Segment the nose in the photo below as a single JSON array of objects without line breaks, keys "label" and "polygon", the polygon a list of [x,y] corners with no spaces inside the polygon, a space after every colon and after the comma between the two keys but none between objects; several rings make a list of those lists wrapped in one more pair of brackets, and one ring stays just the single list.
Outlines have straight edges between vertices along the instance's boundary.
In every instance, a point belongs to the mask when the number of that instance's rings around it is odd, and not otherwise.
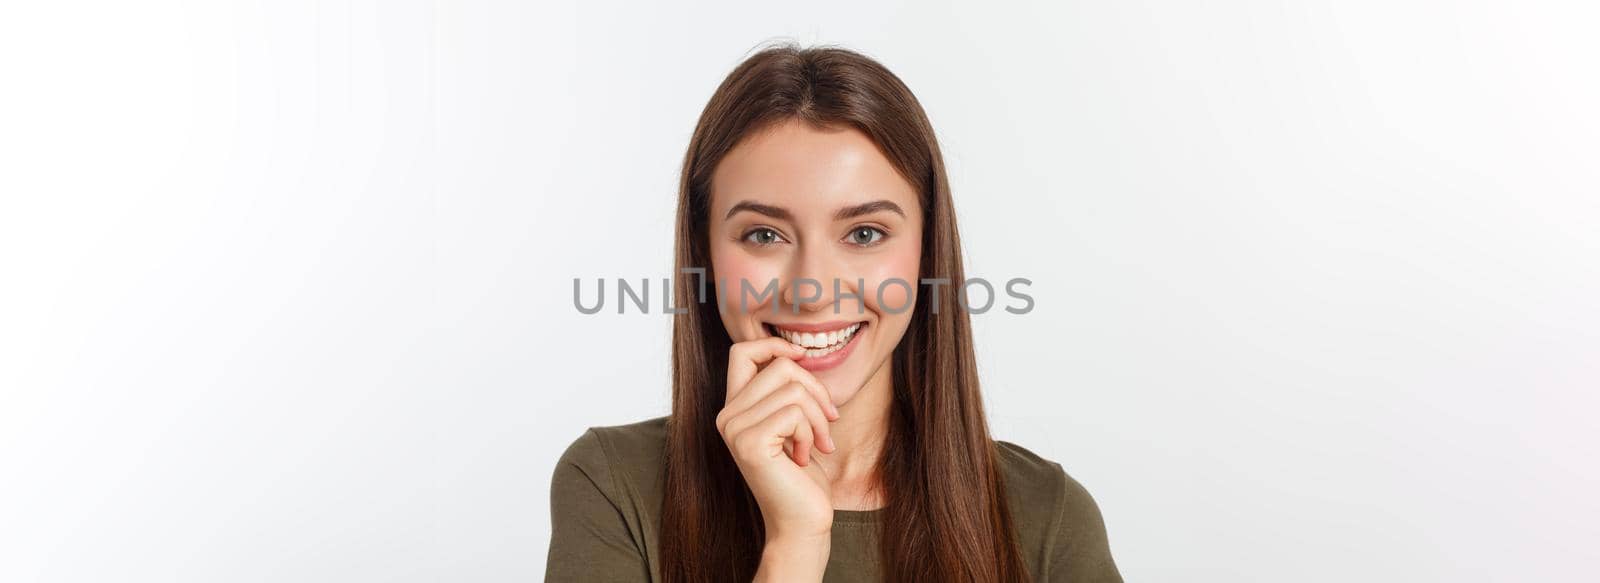
[{"label": "nose", "polygon": [[802,245],[791,262],[787,281],[782,292],[783,308],[799,312],[813,312],[821,310],[832,303],[832,282],[836,276],[832,258],[825,249],[815,245]]}]

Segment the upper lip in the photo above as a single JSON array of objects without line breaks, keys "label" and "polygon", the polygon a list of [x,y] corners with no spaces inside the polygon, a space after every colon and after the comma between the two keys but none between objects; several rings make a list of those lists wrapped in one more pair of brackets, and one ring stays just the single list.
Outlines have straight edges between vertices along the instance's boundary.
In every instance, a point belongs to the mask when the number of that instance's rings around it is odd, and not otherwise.
[{"label": "upper lip", "polygon": [[844,329],[854,324],[860,323],[862,321],[849,321],[839,320],[819,323],[789,323],[767,322],[768,325],[785,330],[797,332],[812,333],[831,332]]}]

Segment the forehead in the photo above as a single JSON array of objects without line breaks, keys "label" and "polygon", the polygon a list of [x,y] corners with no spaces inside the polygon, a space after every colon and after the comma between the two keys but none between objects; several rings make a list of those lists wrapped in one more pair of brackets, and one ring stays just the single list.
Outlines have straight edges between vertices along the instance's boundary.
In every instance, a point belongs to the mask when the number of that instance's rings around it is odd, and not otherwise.
[{"label": "forehead", "polygon": [[869,137],[855,128],[816,128],[803,121],[791,119],[748,135],[725,156],[714,171],[711,183],[712,217],[719,217],[738,201],[749,200],[786,207],[799,217],[829,215],[838,207],[885,199],[895,202],[910,214],[920,209],[915,189],[900,174]]}]

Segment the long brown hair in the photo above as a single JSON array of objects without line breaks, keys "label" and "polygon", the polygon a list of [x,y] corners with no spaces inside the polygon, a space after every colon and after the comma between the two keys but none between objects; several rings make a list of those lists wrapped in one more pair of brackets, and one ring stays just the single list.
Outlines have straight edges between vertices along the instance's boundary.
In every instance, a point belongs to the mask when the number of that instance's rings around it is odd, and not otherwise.
[{"label": "long brown hair", "polygon": [[[714,303],[701,301],[705,282],[684,270],[703,267],[711,280],[708,225],[710,181],[715,167],[743,136],[779,121],[798,118],[819,127],[851,127],[868,135],[920,194],[924,217],[920,278],[941,278],[958,286],[964,279],[956,220],[942,158],[931,124],[911,91],[888,69],[864,55],[838,48],[783,45],[759,51],[735,68],[718,87],[701,114],[686,153],[680,182],[676,240],[676,305],[688,310],[675,316],[673,335],[673,397],[667,433],[665,485],[660,534],[662,577],[667,582],[749,581],[758,565],[765,532],[759,508],[713,423],[724,402],[729,338]],[[887,504],[882,514],[881,555],[887,581],[1027,581],[1028,574],[1022,560],[997,459],[982,407],[968,316],[948,288],[938,295],[938,310],[920,293],[910,325],[892,356],[893,395],[888,432],[878,467]]]}]

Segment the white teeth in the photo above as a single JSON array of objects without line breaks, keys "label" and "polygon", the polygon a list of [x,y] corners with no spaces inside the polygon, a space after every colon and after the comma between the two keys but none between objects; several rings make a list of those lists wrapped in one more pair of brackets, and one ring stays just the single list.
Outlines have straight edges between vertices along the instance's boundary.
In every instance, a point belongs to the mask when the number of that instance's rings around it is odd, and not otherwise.
[{"label": "white teeth", "polygon": [[817,357],[831,353],[843,347],[860,327],[859,322],[842,329],[824,333],[814,333],[794,332],[773,326],[781,337],[790,342],[806,348],[806,357]]}]

